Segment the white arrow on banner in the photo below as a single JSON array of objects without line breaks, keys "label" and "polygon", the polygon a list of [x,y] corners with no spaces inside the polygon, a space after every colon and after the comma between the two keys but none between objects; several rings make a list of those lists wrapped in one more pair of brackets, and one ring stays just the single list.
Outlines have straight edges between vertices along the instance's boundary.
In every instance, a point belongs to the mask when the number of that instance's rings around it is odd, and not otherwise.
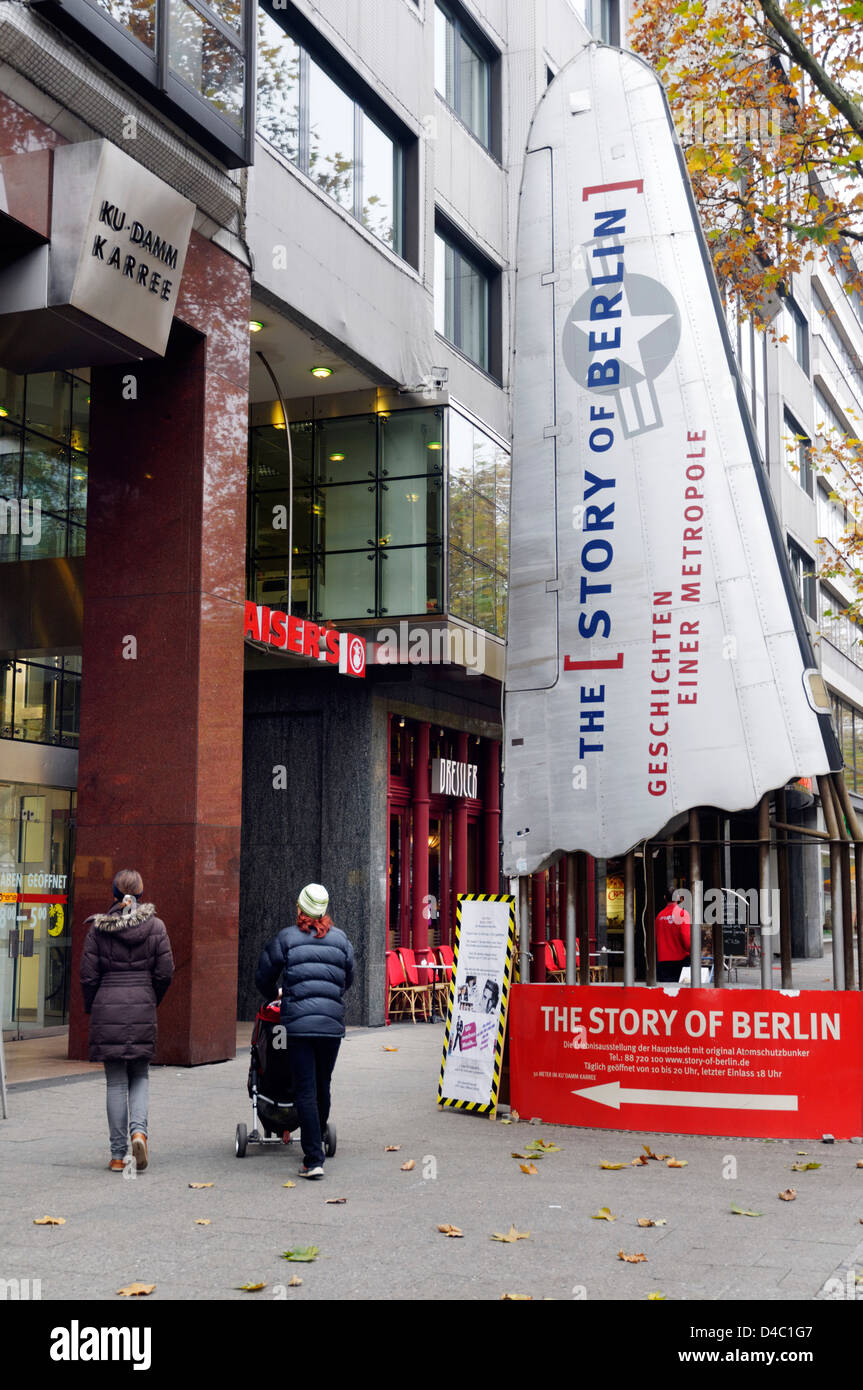
[{"label": "white arrow on banner", "polygon": [[658,1105],[677,1107],[752,1110],[793,1111],[798,1110],[798,1097],[794,1095],[767,1095],[718,1092],[670,1091],[629,1088],[624,1089],[619,1082],[615,1081],[572,1091],[574,1095],[617,1109],[623,1104]]}]

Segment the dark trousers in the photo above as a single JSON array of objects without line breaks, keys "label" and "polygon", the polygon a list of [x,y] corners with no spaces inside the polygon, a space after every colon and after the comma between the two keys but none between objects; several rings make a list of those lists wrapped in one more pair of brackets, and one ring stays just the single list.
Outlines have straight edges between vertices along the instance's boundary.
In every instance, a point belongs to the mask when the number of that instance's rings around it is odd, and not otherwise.
[{"label": "dark trousers", "polygon": [[305,1165],[309,1168],[323,1165],[324,1159],[322,1133],[329,1116],[331,1099],[330,1083],[341,1042],[341,1038],[321,1037],[295,1037],[288,1036],[286,1040],[292,1072],[296,1104],[299,1117]]},{"label": "dark trousers", "polygon": [[686,956],[678,960],[657,961],[657,983],[678,983],[682,967],[690,965],[690,957]]}]

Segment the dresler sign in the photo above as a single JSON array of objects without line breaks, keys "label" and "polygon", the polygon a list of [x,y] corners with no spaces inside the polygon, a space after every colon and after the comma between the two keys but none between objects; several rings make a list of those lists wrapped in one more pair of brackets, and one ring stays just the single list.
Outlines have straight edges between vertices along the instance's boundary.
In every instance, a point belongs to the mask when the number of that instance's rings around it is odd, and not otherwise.
[{"label": "dresler sign", "polygon": [[859,1082],[859,1060],[863,1046],[863,998],[859,993],[815,991],[789,992],[631,987],[611,990],[597,987],[517,985],[513,989],[510,1014],[512,1104],[520,1113],[537,1116],[547,1122],[608,1128],[754,1137],[817,1138],[826,1132],[845,1139],[863,1134],[863,1097]]}]

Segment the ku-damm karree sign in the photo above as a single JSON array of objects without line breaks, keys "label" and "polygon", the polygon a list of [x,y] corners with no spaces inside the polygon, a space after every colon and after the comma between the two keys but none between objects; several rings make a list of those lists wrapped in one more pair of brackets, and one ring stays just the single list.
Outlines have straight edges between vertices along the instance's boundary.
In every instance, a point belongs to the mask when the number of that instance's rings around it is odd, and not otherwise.
[{"label": "ku-damm karree sign", "polygon": [[533,873],[565,850],[613,857],[660,830],[676,813],[701,805],[742,810],[793,776],[819,774],[842,765],[827,714],[818,712],[807,670],[815,665],[723,319],[721,306],[664,93],[654,71],[630,53],[591,44],[549,86],[534,117],[525,164],[519,218],[510,583],[505,712],[504,857],[507,874]]}]

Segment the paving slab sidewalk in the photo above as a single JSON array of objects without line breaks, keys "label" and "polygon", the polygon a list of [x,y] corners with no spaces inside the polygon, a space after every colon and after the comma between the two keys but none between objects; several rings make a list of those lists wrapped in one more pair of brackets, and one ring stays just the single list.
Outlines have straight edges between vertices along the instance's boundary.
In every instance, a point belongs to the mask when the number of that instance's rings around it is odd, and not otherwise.
[{"label": "paving slab sidewalk", "polygon": [[[133,1180],[109,1173],[103,1075],[89,1073],[19,1085],[10,1092],[10,1119],[0,1122],[0,1278],[40,1279],[43,1300],[112,1300],[130,1280],[156,1284],[153,1300],[226,1299],[500,1299],[505,1292],[555,1299],[643,1299],[657,1290],[671,1300],[811,1300],[854,1287],[853,1276],[863,1260],[863,1147],[858,1145],[641,1135],[520,1123],[507,1125],[435,1107],[443,1026],[400,1024],[387,1029],[349,1029],[335,1074],[333,1115],[340,1141],[321,1183],[298,1179],[299,1146],[234,1155],[234,1126],[249,1122],[246,1050],[233,1061],[191,1069],[163,1067],[151,1071],[152,1164]],[[601,1160],[629,1163],[644,1144],[688,1161],[683,1169],[652,1161],[645,1167],[601,1170]],[[541,1135],[561,1146],[526,1176],[512,1155]],[[313,1264],[288,1263],[281,1252],[314,1245],[321,1251]],[[801,1174],[789,1171],[801,1148],[822,1168]],[[490,1239],[513,1226],[530,1237],[511,1244]],[[32,1224],[46,1214],[66,1218],[59,1228]],[[617,1258],[619,1251],[647,1254],[647,1261],[630,1264]],[[238,1284],[266,1282],[263,1294],[243,1294]],[[755,1218],[731,1214],[732,1203],[764,1214]],[[439,1234],[441,1223],[460,1227],[461,1239]],[[639,1229],[638,1217],[663,1220],[665,1225]],[[778,1193],[795,1186],[797,1201],[780,1202]],[[617,1220],[592,1219],[604,1206]],[[286,1287],[295,1273],[303,1285]]]}]

